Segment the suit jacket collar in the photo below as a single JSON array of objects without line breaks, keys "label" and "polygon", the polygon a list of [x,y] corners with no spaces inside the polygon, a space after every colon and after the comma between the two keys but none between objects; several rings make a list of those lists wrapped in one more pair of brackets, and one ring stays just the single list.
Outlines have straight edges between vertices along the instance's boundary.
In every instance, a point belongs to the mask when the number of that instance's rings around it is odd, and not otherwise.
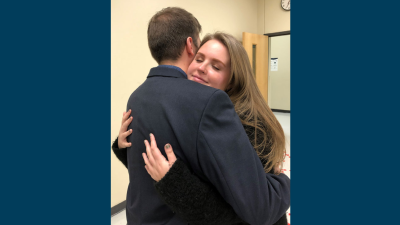
[{"label": "suit jacket collar", "polygon": [[148,76],[146,77],[148,78],[157,76],[168,77],[182,78],[187,79],[187,75],[181,70],[179,68],[175,68],[162,66],[158,66],[151,69]]}]

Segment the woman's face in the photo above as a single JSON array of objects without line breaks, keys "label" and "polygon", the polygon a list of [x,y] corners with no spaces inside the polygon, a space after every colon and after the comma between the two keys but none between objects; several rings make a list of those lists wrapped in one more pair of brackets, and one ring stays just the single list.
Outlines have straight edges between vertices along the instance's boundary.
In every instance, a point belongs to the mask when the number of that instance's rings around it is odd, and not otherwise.
[{"label": "woman's face", "polygon": [[205,85],[219,89],[224,91],[227,89],[230,73],[230,57],[227,48],[223,44],[216,40],[209,40],[200,48],[191,64],[188,69],[188,79]]}]

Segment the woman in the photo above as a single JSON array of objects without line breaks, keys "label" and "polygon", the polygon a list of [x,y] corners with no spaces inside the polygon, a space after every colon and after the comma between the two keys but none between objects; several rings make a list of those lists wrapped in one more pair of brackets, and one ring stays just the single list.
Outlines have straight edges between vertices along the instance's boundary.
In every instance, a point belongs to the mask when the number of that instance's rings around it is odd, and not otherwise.
[{"label": "woman", "polygon": [[[230,35],[218,32],[204,37],[194,60],[188,68],[188,79],[199,83],[226,91],[234,105],[248,136],[262,163],[266,172],[279,174],[279,167],[283,162],[285,154],[285,136],[282,128],[263,98],[254,79],[248,57],[240,42]],[[176,159],[171,147],[167,144],[165,148],[169,162],[162,156],[155,143],[155,138],[151,135],[151,144],[145,141],[147,153],[143,155],[148,173],[157,181],[156,188],[165,202],[175,211],[191,224],[247,224],[239,219],[232,209],[210,185],[206,184],[190,172],[183,163]],[[126,131],[131,120],[129,111],[124,114],[120,134],[120,139],[115,141],[113,145],[113,150],[117,157],[127,166],[126,155],[126,149],[118,149],[129,147],[130,143],[125,142],[131,131]],[[287,224],[286,215],[274,224]],[[194,213],[192,205],[198,205]]]}]

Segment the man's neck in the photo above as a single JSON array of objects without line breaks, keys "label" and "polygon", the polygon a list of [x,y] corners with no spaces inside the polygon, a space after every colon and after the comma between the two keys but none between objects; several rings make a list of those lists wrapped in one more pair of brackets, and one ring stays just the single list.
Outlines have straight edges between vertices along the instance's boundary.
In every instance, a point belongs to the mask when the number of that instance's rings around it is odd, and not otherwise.
[{"label": "man's neck", "polygon": [[165,60],[167,61],[163,61],[158,65],[169,65],[178,67],[184,71],[186,73],[187,73],[188,65],[184,65],[186,64],[178,61],[171,61]]}]

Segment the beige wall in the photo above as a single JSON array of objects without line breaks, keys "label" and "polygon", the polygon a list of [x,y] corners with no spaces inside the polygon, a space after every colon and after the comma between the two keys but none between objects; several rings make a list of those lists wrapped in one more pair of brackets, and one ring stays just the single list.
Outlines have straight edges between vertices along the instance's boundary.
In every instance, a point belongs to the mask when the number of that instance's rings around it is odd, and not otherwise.
[{"label": "beige wall", "polygon": [[262,35],[266,33],[264,31],[265,29],[265,1],[267,0],[257,0],[257,34],[258,34]]},{"label": "beige wall", "polygon": [[290,31],[290,11],[286,11],[282,9],[281,4],[281,0],[257,0],[258,8],[258,27],[257,25],[258,34],[263,34],[279,32],[286,31]]},{"label": "beige wall", "polygon": [[[259,0],[205,0],[201,1],[189,0],[152,0],[144,1],[122,0],[112,0],[111,3],[111,142],[117,137],[123,112],[126,108],[127,101],[131,93],[145,80],[150,68],[158,65],[152,58],[147,45],[147,24],[149,20],[155,13],[163,8],[170,6],[176,6],[181,7],[192,13],[199,21],[202,26],[203,30],[201,37],[208,33],[216,31],[223,31],[231,34],[241,41],[243,32],[257,33],[259,25],[257,22],[260,11],[258,7]],[[127,188],[129,181],[127,171],[111,151],[111,207],[125,200]]]},{"label": "beige wall", "polygon": [[269,47],[270,45],[269,54],[269,64],[271,58],[278,58],[278,71],[271,71],[271,66],[269,67],[268,92],[268,103],[271,109],[275,109],[286,110],[290,110],[290,35],[286,35],[282,36],[278,36],[269,38]]}]

